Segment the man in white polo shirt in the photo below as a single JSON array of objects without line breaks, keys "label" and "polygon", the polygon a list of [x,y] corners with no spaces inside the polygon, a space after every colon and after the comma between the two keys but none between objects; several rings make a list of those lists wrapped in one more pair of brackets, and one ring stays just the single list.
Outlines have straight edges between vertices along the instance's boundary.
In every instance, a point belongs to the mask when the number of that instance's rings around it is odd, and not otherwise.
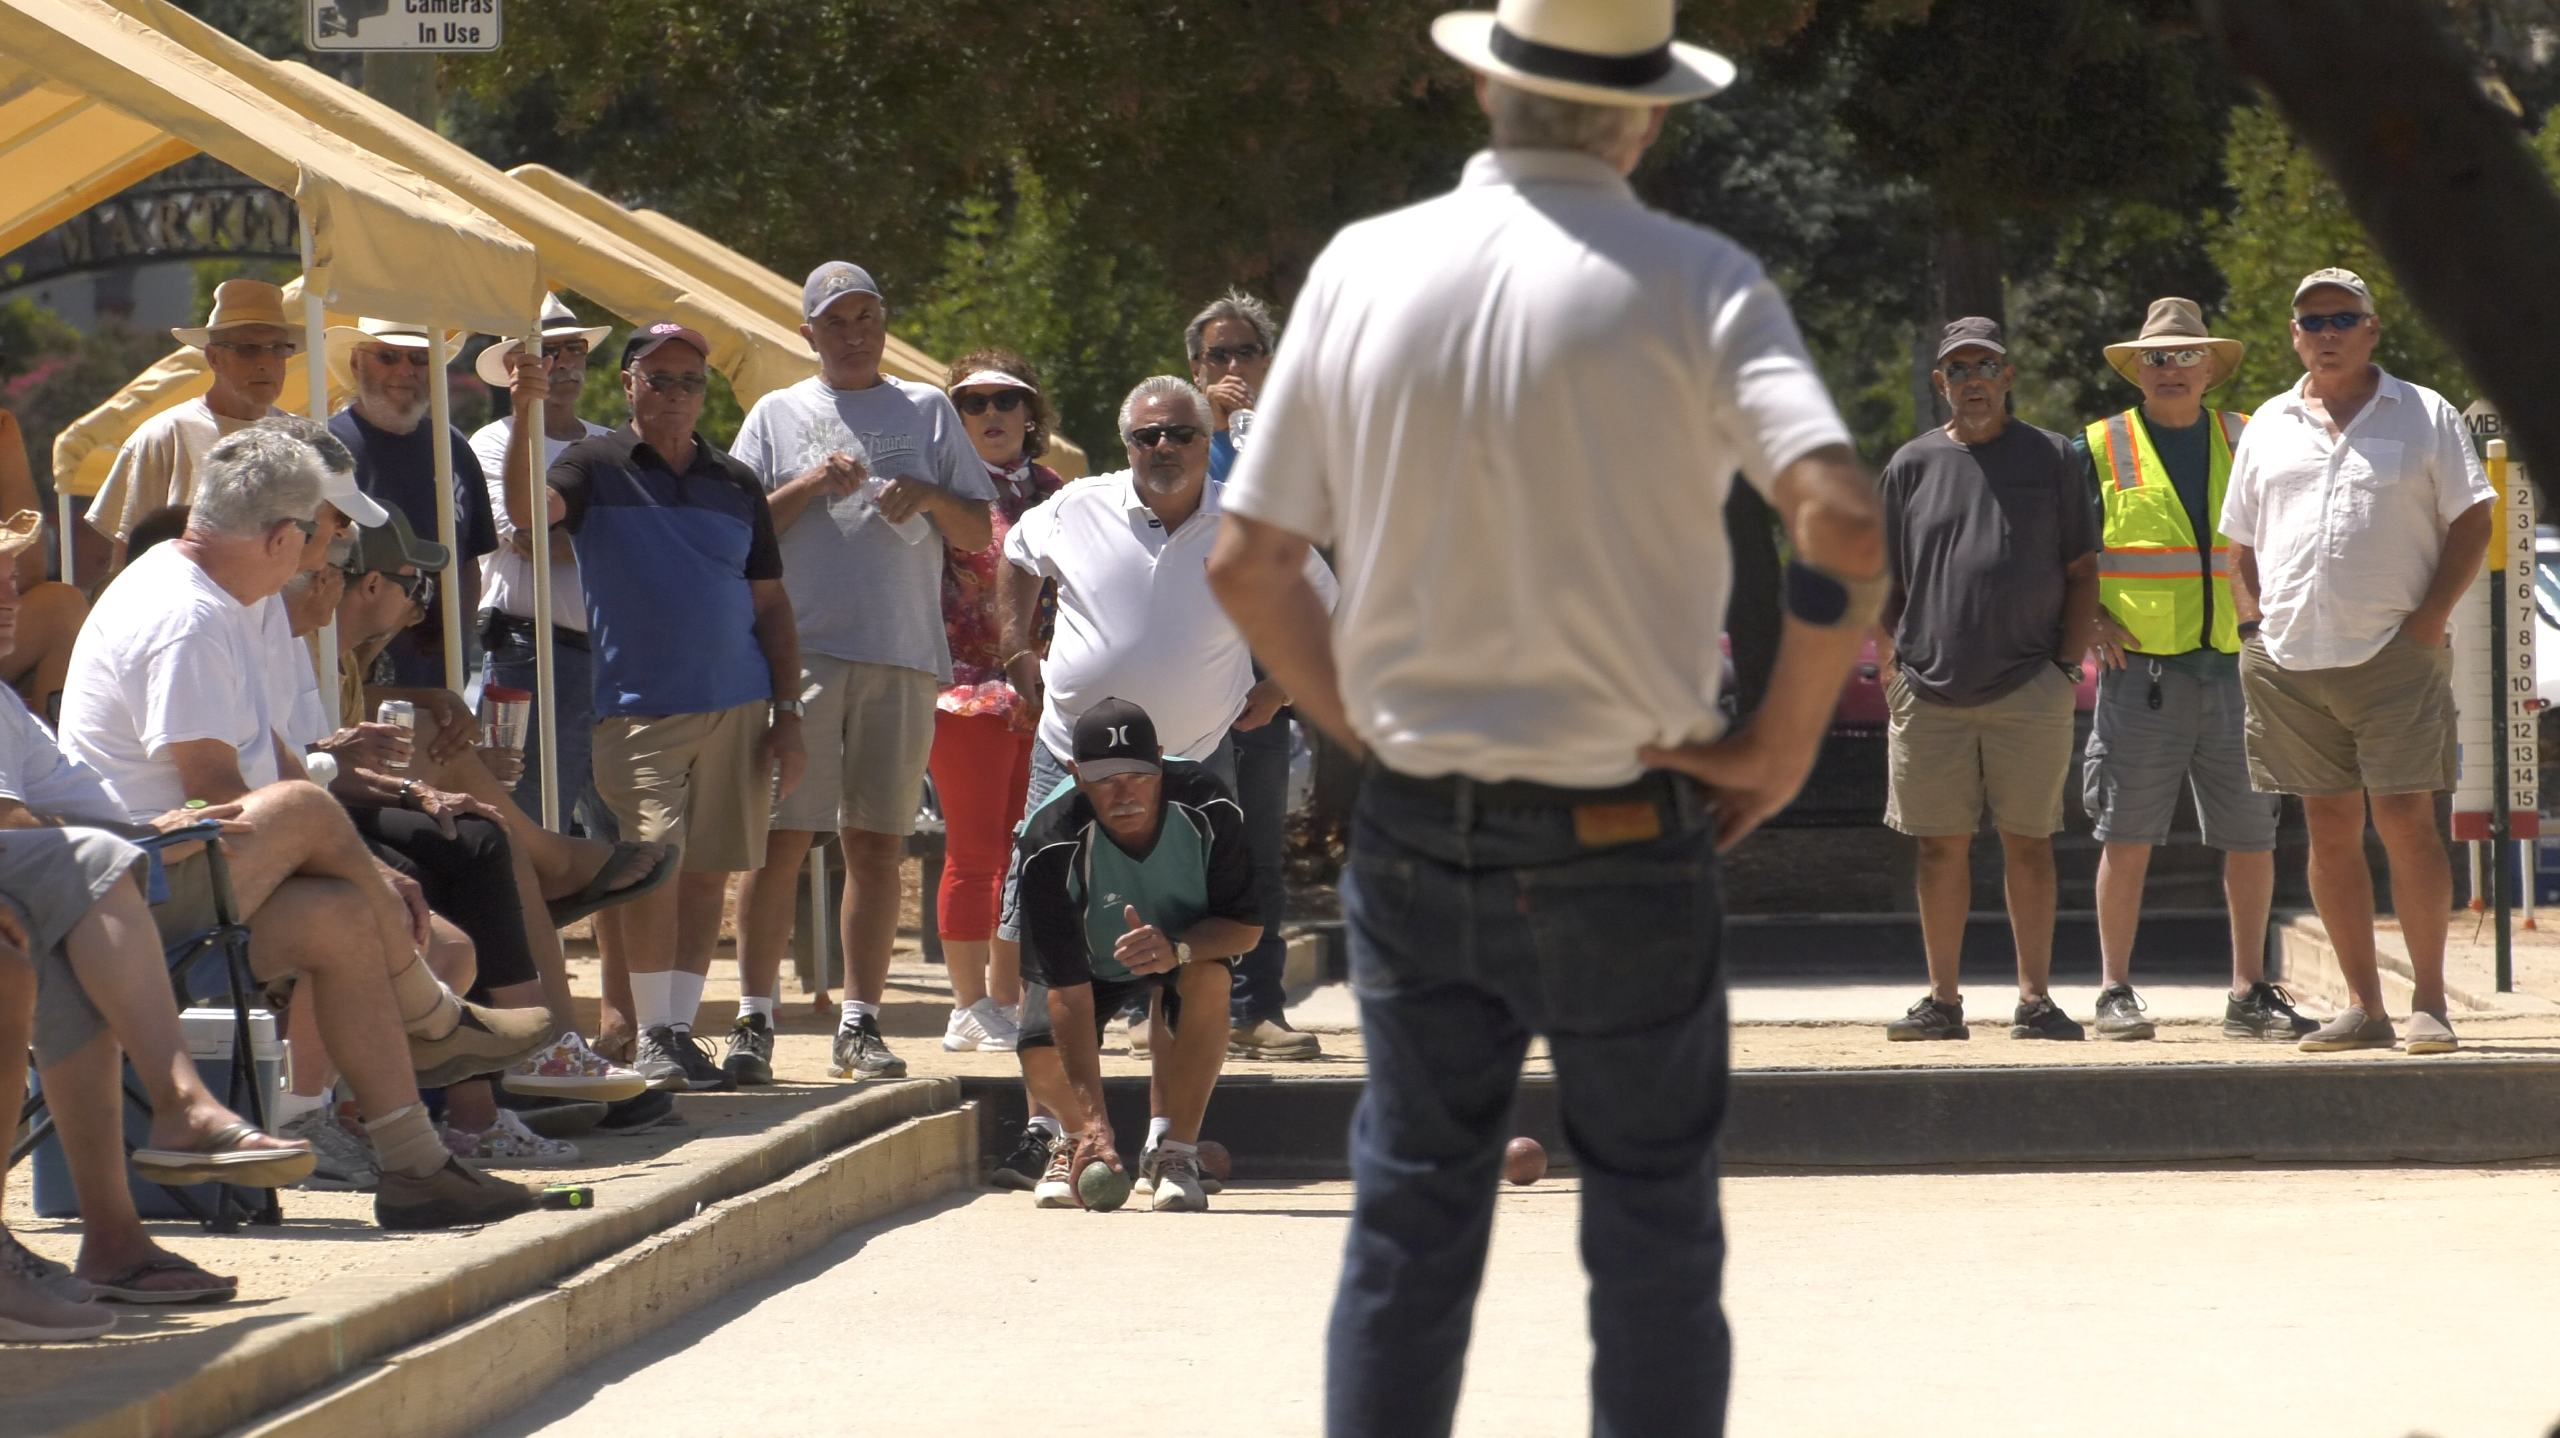
[{"label": "man in white polo shirt", "polygon": [[[1327,1432],[1334,1438],[1425,1438],[1450,1431],[1522,1058],[1533,1035],[1547,1036],[1580,1176],[1596,1434],[1720,1434],[1729,1376],[1715,1146],[1725,1109],[1728,1049],[1714,855],[1793,797],[1886,591],[1882,511],[1782,300],[1754,259],[1720,235],[1645,209],[1625,181],[1674,102],[1713,94],[1734,72],[1721,56],[1673,42],[1669,0],[1507,1],[1499,12],[1441,16],[1433,38],[1473,69],[1494,136],[1451,194],[1346,228],[1313,264],[1238,468],[1211,580],[1267,670],[1288,685],[1300,715],[1373,759],[1358,805],[1343,898],[1370,1070],[1351,1138],[1357,1195],[1328,1342]],[[1736,471],[1773,504],[1792,541],[1783,636],[1767,694],[1744,729],[1727,735],[1716,704],[1729,571],[1723,505]],[[1331,544],[1348,580],[1332,624],[1297,573],[1310,543]]]},{"label": "man in white polo shirt", "polygon": [[[1167,755],[1203,764],[1232,788],[1235,760],[1227,729],[1258,727],[1290,701],[1277,680],[1255,681],[1245,640],[1210,593],[1205,566],[1220,527],[1222,486],[1208,479],[1213,412],[1204,394],[1179,376],[1159,375],[1141,382],[1124,401],[1120,423],[1131,467],[1073,485],[1025,515],[1008,533],[1004,622],[1008,680],[1042,707],[1029,792],[1034,809],[1068,776],[1075,718],[1105,697],[1123,697],[1151,714]],[[1055,635],[1045,663],[1030,649],[1042,588],[1052,580],[1059,586]],[[1309,554],[1302,572],[1329,605],[1335,580],[1320,558]]]},{"label": "man in white polo shirt", "polygon": [[2363,846],[2367,809],[2389,857],[2393,898],[2415,975],[2407,1052],[2448,1053],[2458,1045],[2447,1020],[2442,964],[2452,883],[2434,813],[2434,791],[2453,788],[2457,772],[2448,621],[2490,544],[2493,494],[2460,414],[2438,393],[2393,377],[2371,361],[2380,331],[2368,285],[2352,271],[2330,267],[2305,276],[2294,295],[2293,345],[2307,370],[2303,381],[2259,408],[2233,455],[2221,526],[2228,537],[2253,788],[2301,796],[2309,834],[2312,897],[2356,1002],[2300,1042],[2313,1053],[2394,1045],[2373,947],[2374,898]]}]

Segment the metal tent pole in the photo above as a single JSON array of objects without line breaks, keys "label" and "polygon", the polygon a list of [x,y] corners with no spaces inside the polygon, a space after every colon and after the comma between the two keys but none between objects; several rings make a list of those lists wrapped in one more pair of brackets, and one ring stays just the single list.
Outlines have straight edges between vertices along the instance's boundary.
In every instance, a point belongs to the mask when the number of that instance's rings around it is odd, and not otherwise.
[{"label": "metal tent pole", "polygon": [[[302,268],[302,295],[305,334],[303,347],[308,391],[308,417],[323,423],[327,422],[327,379],[323,354],[326,319],[324,297],[312,276],[316,240],[307,212],[300,215],[299,234]],[[319,673],[323,709],[335,716],[339,710],[340,654],[334,613],[318,632]]]},{"label": "metal tent pole", "polygon": [[[555,676],[554,620],[547,479],[547,431],[544,400],[537,397],[529,412],[528,462],[532,469],[529,500],[534,527],[524,535],[531,553],[536,677],[535,711],[541,821],[545,828],[560,830],[563,826],[559,785],[559,758]],[[542,363],[543,339],[538,326],[526,336],[518,364]]]},{"label": "metal tent pole", "polygon": [[57,544],[61,578],[63,582],[76,585],[74,533],[78,517],[77,496],[59,489],[56,496],[57,506]]},{"label": "metal tent pole", "polygon": [[457,505],[454,493],[447,336],[440,322],[428,325],[431,383],[429,388],[439,542],[448,550],[448,567],[440,588],[440,606],[443,622],[443,654],[445,686],[458,694],[466,691],[469,677],[464,673],[460,567],[469,560],[459,546]]}]

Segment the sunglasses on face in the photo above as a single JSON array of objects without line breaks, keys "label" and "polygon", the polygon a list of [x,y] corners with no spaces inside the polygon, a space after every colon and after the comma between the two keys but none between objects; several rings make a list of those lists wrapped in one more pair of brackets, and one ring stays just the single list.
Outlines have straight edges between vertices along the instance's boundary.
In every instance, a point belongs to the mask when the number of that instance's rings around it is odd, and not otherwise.
[{"label": "sunglasses on face", "polygon": [[290,519],[286,521],[300,532],[306,544],[318,535],[319,527],[317,520]]},{"label": "sunglasses on face", "polygon": [[1169,442],[1176,447],[1186,447],[1198,439],[1202,432],[1197,426],[1175,424],[1146,426],[1130,432],[1128,439],[1130,445],[1139,449],[1153,449],[1163,442]]},{"label": "sunglasses on face", "polygon": [[1213,366],[1224,366],[1257,360],[1269,354],[1269,348],[1257,341],[1234,346],[1210,346],[1203,353],[1207,363]]},{"label": "sunglasses on face", "polygon": [[698,374],[642,373],[638,376],[649,389],[662,396],[675,394],[700,395],[707,391],[707,376]]},{"label": "sunglasses on face", "polygon": [[2354,329],[2369,316],[2364,312],[2341,312],[2324,314],[2299,314],[2294,317],[2294,323],[2304,334],[2319,334],[2325,328],[2341,333]]},{"label": "sunglasses on face", "polygon": [[1976,377],[1988,380],[1997,379],[2007,369],[2007,362],[2000,358],[1990,358],[1975,362],[1951,362],[1941,365],[1941,371],[1950,385],[1960,385]]},{"label": "sunglasses on face", "polygon": [[301,351],[298,342],[284,341],[263,343],[249,342],[215,341],[214,347],[225,349],[246,360],[254,361],[269,358],[285,361]]},{"label": "sunglasses on face", "polygon": [[2202,363],[2206,357],[2206,351],[2202,349],[2183,349],[2179,350],[2147,350],[2142,352],[2140,363],[2147,368],[2189,368]]},{"label": "sunglasses on face", "polygon": [[343,571],[349,586],[359,585],[367,573],[377,573],[389,583],[401,589],[409,599],[423,610],[432,609],[437,593],[435,576],[431,574],[403,575],[381,571],[365,571],[351,568]]},{"label": "sunglasses on face", "polygon": [[428,352],[423,349],[411,349],[385,346],[372,349],[369,353],[375,363],[388,366],[412,365],[422,369],[429,367],[431,362]]},{"label": "sunglasses on face", "polygon": [[556,359],[563,358],[585,358],[589,352],[589,347],[586,341],[580,338],[561,342],[546,342],[541,349],[546,358]]},{"label": "sunglasses on face", "polygon": [[991,407],[1000,413],[1012,413],[1024,403],[1024,394],[1020,391],[1007,389],[991,394],[971,392],[960,397],[956,405],[964,414],[974,417],[982,415]]}]

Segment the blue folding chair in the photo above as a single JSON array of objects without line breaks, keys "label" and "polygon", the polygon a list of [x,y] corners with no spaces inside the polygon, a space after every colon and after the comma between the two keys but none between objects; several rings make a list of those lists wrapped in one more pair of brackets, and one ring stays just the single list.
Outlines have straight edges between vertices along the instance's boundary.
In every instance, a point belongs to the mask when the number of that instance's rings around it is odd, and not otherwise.
[{"label": "blue folding chair", "polygon": [[[201,1000],[227,998],[235,1021],[226,1103],[263,1131],[267,1126],[249,1016],[249,995],[259,990],[248,962],[249,927],[241,921],[216,820],[133,841],[149,854],[147,902],[161,905],[172,897],[161,855],[169,847],[198,840],[204,842],[216,919],[213,927],[165,949],[174,1000],[182,1010]],[[283,1218],[276,1190],[209,1184],[215,1196],[209,1208],[191,1189],[148,1184],[135,1177],[136,1186],[159,1188],[177,1208],[213,1232],[235,1232],[242,1222],[263,1226],[281,1225]],[[8,1153],[12,1168],[55,1132],[45,1097],[31,1084],[19,1120],[21,1136]],[[128,1062],[122,1075],[126,1104],[148,1114],[150,1099]],[[127,1137],[128,1154],[137,1146]]]}]

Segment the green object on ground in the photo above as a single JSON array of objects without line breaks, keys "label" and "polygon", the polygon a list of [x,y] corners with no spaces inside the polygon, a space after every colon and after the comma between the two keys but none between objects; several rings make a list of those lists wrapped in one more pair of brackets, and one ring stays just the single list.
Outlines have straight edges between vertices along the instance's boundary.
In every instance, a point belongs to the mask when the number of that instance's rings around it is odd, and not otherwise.
[{"label": "green object on ground", "polygon": [[1132,1181],[1126,1173],[1115,1169],[1100,1159],[1088,1162],[1081,1171],[1078,1180],[1078,1190],[1086,1206],[1093,1211],[1104,1212],[1115,1210],[1125,1204],[1132,1191]]}]

